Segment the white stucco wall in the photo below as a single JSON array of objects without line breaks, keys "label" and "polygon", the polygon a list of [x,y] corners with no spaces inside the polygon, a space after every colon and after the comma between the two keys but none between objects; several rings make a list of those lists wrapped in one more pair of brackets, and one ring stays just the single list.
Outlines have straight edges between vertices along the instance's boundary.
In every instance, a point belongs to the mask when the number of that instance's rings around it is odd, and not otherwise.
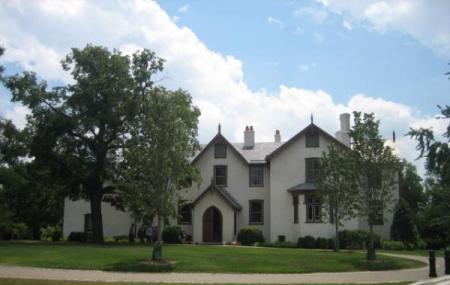
[{"label": "white stucco wall", "polygon": [[203,243],[203,216],[206,210],[212,206],[217,208],[221,212],[222,218],[222,238],[223,242],[230,242],[234,240],[234,211],[232,207],[216,192],[210,191],[204,195],[200,201],[195,205],[193,213],[193,243]]},{"label": "white stucco wall", "polygon": [[[109,237],[121,235],[128,235],[130,227],[133,222],[130,214],[120,211],[113,207],[108,203],[102,202],[102,212],[104,236]],[[81,200],[73,201],[69,199],[65,199],[64,208],[63,233],[66,237],[72,232],[84,232],[84,215],[91,213],[89,201]]]},{"label": "white stucco wall", "polygon": [[[249,200],[258,199],[264,200],[264,225],[252,225],[262,230],[263,234],[267,239],[269,235],[270,212],[269,193],[269,170],[265,166],[264,177],[264,187],[249,187],[249,168],[248,164],[240,159],[234,151],[228,146],[227,149],[227,158],[219,159],[214,158],[214,145],[207,149],[196,161],[194,165],[199,169],[203,179],[199,186],[195,185],[185,191],[183,195],[185,199],[192,201],[210,185],[213,177],[214,165],[228,165],[228,174],[226,190],[239,202],[242,207],[241,211],[238,212],[236,221],[238,233],[241,228],[249,226]],[[193,240],[198,240],[197,233],[193,231]],[[197,216],[196,209],[193,210],[193,217]],[[201,221],[193,218],[193,223]],[[232,239],[226,241],[234,241],[236,237],[234,235]]]}]

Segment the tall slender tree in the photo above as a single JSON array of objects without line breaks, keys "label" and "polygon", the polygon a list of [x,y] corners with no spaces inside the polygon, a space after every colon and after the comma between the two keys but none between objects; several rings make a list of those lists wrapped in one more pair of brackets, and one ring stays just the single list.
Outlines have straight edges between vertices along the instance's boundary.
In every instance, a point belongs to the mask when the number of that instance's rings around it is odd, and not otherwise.
[{"label": "tall slender tree", "polygon": [[318,195],[325,206],[323,210],[329,214],[324,216],[335,226],[335,250],[338,251],[340,247],[339,242],[339,228],[343,222],[356,216],[358,189],[356,182],[355,161],[350,149],[345,149],[345,147],[333,143],[328,147],[328,151],[323,153],[321,159],[321,167],[319,179]]},{"label": "tall slender tree", "polygon": [[114,192],[115,188],[109,181],[113,181],[118,171],[118,159],[130,134],[130,127],[135,120],[139,110],[142,94],[153,87],[152,75],[162,70],[163,61],[148,50],[136,53],[133,62],[117,50],[111,52],[104,47],[88,45],[82,49],[73,48],[71,52],[62,62],[63,69],[72,75],[73,83],[50,89],[45,81],[38,81],[36,73],[28,72],[8,78],[6,84],[12,94],[12,100],[23,104],[31,110],[31,115],[28,119],[27,131],[31,138],[30,155],[37,163],[48,166],[52,176],[64,185],[65,195],[73,199],[85,198],[90,201],[93,226],[93,242],[103,242],[103,230],[101,204],[105,196]]},{"label": "tall slender tree", "polygon": [[383,212],[386,211],[393,202],[393,194],[398,185],[398,172],[400,169],[399,159],[394,155],[391,148],[385,145],[385,142],[379,132],[379,121],[375,119],[374,114],[369,114],[358,112],[353,112],[354,120],[354,125],[350,131],[353,147],[353,154],[355,158],[355,166],[354,170],[357,175],[357,183],[359,191],[357,196],[358,202],[358,213],[367,219],[369,230],[369,241],[367,253],[367,259],[370,260],[376,259],[374,243],[374,226],[379,223],[383,223]]}]

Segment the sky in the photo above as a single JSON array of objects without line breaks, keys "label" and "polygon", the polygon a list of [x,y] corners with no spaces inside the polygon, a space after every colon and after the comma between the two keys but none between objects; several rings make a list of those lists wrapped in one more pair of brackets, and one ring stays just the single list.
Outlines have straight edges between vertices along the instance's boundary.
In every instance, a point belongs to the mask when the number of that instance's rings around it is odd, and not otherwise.
[{"label": "sky", "polygon": [[[443,73],[450,71],[450,0],[400,0],[345,0],[209,1],[205,0],[189,1],[151,1],[147,0],[123,1],[48,0],[34,1],[9,0],[0,2],[0,44],[7,49],[0,61],[8,75],[31,69],[52,86],[70,83],[71,77],[61,69],[60,61],[73,47],[82,48],[89,43],[120,49],[124,54],[131,54],[138,49],[147,48],[166,60],[164,71],[156,76],[160,84],[173,89],[180,88],[187,89],[202,112],[199,125],[199,141],[206,144],[217,132],[217,124],[221,124],[223,134],[231,141],[241,142],[245,125],[254,125],[257,141],[272,141],[276,129],[280,130],[284,142],[308,125],[312,113],[316,124],[333,135],[339,129],[339,113],[356,111],[373,112],[380,121],[382,134],[389,140],[394,130],[398,138],[394,146],[399,156],[415,163],[423,175],[423,160],[416,161],[415,142],[405,135],[411,127],[431,127],[438,135],[444,133],[448,121],[434,119],[438,113],[437,105],[450,104],[450,81]],[[10,93],[0,86],[0,115],[12,120],[19,126],[24,126],[27,109],[19,104],[10,102]]]}]

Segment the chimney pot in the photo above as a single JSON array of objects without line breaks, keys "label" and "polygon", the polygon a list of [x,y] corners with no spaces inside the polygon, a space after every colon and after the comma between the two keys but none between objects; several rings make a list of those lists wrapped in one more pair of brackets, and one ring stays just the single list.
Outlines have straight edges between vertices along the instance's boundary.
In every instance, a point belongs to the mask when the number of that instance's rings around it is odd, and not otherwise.
[{"label": "chimney pot", "polygon": [[244,149],[251,149],[254,147],[255,143],[255,133],[252,125],[249,127],[247,126],[244,132]]},{"label": "chimney pot", "polygon": [[277,143],[281,142],[281,135],[279,130],[277,129],[275,133],[274,139],[275,137],[275,142],[279,142]]}]

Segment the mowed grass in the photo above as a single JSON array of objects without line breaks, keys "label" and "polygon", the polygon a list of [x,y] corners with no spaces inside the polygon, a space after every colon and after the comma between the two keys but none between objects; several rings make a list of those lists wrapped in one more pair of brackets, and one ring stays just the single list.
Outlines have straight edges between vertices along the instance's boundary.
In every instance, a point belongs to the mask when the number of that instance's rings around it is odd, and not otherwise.
[{"label": "mowed grass", "polygon": [[[164,259],[174,262],[172,269],[177,272],[225,272],[248,273],[299,273],[322,272],[334,272],[401,269],[424,266],[425,264],[417,261],[379,255],[378,260],[371,262],[365,260],[365,254],[360,252],[341,252],[337,253],[327,250],[288,249],[274,248],[186,245],[164,245],[163,250]],[[0,264],[55,268],[86,269],[121,271],[152,271],[152,269],[142,265],[142,261],[151,258],[151,247],[143,245],[129,245],[111,244],[99,245],[60,243],[50,243],[32,242],[28,243],[16,242],[1,242],[0,247]]]},{"label": "mowed grass", "polygon": [[[184,285],[187,283],[139,283],[131,282],[133,283],[127,282],[99,282],[71,281],[66,281],[44,280],[34,280],[16,279],[12,279],[0,278],[0,284],[3,285],[149,285],[147,284],[156,285]],[[401,282],[399,283],[375,283],[378,285],[405,285],[411,282]],[[255,284],[221,284],[224,285],[257,285]],[[205,283],[198,284],[190,283],[190,285],[204,285]],[[338,285],[350,285],[352,284],[340,283]],[[375,285],[375,284],[371,284],[363,283],[366,285]],[[267,285],[277,285],[275,284],[264,284]],[[302,283],[302,285],[307,285],[309,284]],[[326,285],[334,285],[329,283]],[[316,285],[322,285],[320,284],[313,284]]]}]

